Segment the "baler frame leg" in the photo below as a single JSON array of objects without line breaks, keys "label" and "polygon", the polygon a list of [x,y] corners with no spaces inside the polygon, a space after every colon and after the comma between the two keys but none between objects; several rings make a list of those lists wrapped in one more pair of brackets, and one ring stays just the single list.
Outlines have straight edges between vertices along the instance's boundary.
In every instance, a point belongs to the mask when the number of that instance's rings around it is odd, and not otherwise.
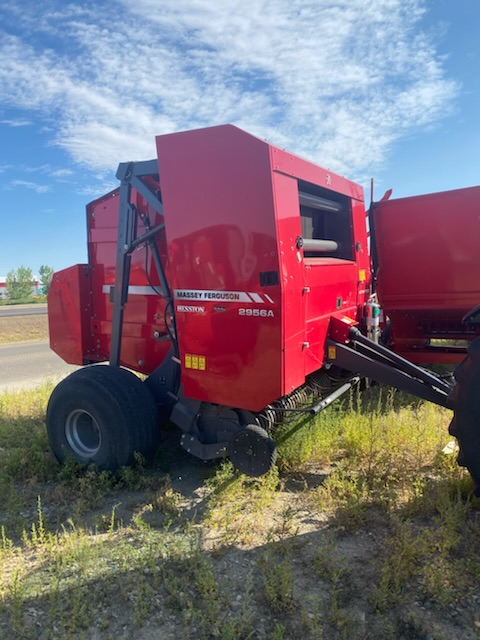
[{"label": "baler frame leg", "polygon": [[137,236],[138,213],[135,206],[131,202],[131,192],[133,187],[159,214],[163,215],[163,206],[160,199],[142,179],[147,176],[158,175],[158,165],[156,160],[149,161],[124,163],[119,164],[116,176],[120,181],[120,195],[115,276],[115,285],[111,294],[113,305],[111,341],[110,346],[110,365],[119,366],[120,362],[124,310],[127,302],[130,272],[131,253],[142,244],[146,242],[151,249],[155,265],[161,284],[161,290],[156,290],[158,294],[165,298],[167,305],[172,301],[170,289],[154,238],[156,234],[164,229],[165,225],[161,224],[151,228],[147,216],[141,216],[146,232],[141,236]]}]

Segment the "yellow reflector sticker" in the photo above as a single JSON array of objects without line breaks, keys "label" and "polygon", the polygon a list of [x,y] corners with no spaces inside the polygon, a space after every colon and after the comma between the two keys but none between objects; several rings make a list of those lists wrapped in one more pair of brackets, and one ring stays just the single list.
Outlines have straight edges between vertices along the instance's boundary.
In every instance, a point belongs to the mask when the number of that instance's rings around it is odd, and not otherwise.
[{"label": "yellow reflector sticker", "polygon": [[359,281],[361,282],[365,282],[366,280],[366,270],[364,269],[360,269],[359,272]]},{"label": "yellow reflector sticker", "polygon": [[202,371],[206,371],[206,357],[192,354],[185,354],[185,369],[193,369]]},{"label": "yellow reflector sticker", "polygon": [[328,357],[331,361],[332,360],[336,359],[336,347],[334,346],[329,346],[328,349]]}]

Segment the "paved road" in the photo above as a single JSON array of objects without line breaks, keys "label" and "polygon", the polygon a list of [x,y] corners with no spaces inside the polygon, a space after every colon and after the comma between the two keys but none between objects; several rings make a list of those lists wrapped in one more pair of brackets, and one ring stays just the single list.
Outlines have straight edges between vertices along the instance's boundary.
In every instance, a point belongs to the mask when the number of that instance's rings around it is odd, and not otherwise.
[{"label": "paved road", "polygon": [[30,305],[12,305],[0,306],[0,317],[28,315],[47,314],[47,304],[32,304]]},{"label": "paved road", "polygon": [[0,346],[0,392],[7,390],[15,390],[23,388],[33,388],[48,379],[56,381],[78,368],[64,363],[62,359],[50,350],[48,342],[34,342],[18,343]]}]

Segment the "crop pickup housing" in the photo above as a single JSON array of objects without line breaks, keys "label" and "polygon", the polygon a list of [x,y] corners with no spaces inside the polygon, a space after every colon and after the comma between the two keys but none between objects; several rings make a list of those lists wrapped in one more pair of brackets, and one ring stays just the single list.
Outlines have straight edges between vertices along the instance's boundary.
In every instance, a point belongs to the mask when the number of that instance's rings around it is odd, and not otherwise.
[{"label": "crop pickup housing", "polygon": [[[271,432],[279,421],[296,412],[318,413],[365,376],[396,387],[457,411],[451,428],[463,446],[461,459],[478,481],[477,461],[480,442],[471,444],[471,407],[480,360],[477,346],[480,282],[475,263],[478,244],[480,187],[371,204],[368,234],[363,189],[349,180],[247,134],[232,125],[158,136],[156,160],[119,164],[120,187],[87,205],[88,264],[76,265],[55,274],[49,294],[50,345],[67,363],[85,365],[55,387],[46,413],[50,444],[60,461],[68,455],[109,470],[131,462],[136,451],[148,458],[155,453],[162,423],[173,422],[181,431],[180,445],[204,461],[228,455],[239,470],[255,477],[268,471],[274,463],[276,451]],[[466,379],[455,386],[417,364],[460,362]],[[145,374],[144,382],[131,371]]]}]

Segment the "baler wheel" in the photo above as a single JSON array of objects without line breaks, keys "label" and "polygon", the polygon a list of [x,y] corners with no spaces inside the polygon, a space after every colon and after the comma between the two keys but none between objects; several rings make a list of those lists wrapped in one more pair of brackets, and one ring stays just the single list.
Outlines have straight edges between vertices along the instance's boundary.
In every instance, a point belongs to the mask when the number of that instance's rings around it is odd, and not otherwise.
[{"label": "baler wheel", "polygon": [[99,365],[82,368],[71,374],[57,385],[49,400],[46,417],[48,437],[53,451],[58,460],[63,463],[69,457],[81,463],[94,463],[102,470],[114,470],[134,462],[134,453],[138,452],[146,459],[152,458],[158,445],[159,429],[157,408],[151,393],[138,377],[129,371],[115,367]]},{"label": "baler wheel", "polygon": [[455,375],[456,384],[451,394],[452,399],[455,405],[455,413],[449,427],[449,433],[458,439],[459,451],[457,461],[459,465],[467,468],[475,483],[475,495],[480,498],[480,363],[475,352],[479,350],[480,344],[472,343],[470,349],[472,353],[465,358],[456,368]]},{"label": "baler wheel", "polygon": [[266,431],[257,425],[250,424],[235,432],[228,443],[228,454],[235,467],[241,472],[248,476],[255,477],[261,476],[265,474],[272,468],[275,463],[277,451],[275,444]]}]

